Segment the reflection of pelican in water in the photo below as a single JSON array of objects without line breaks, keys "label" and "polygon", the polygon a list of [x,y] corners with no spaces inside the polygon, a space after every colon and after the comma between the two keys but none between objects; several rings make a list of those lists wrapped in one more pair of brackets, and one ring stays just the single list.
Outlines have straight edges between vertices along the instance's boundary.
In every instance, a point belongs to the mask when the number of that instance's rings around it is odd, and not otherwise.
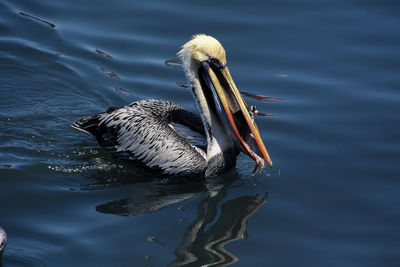
[{"label": "reflection of pelican in water", "polygon": [[[239,239],[247,238],[246,228],[248,218],[258,210],[267,200],[267,194],[261,199],[257,196],[242,196],[232,200],[227,201],[223,204],[218,218],[217,205],[226,195],[226,191],[214,196],[210,195],[203,199],[199,205],[198,217],[186,230],[181,243],[175,252],[176,256],[176,260],[169,265],[174,266],[190,265],[195,266],[226,266],[238,261],[238,258],[224,248],[226,244]],[[216,218],[216,222],[209,226]]]},{"label": "reflection of pelican in water", "polygon": [[119,108],[109,108],[106,112],[80,119],[73,124],[74,128],[96,136],[98,142],[113,154],[121,158],[134,162],[138,166],[157,171],[170,175],[195,176],[214,176],[235,166],[237,154],[242,151],[256,162],[254,172],[264,167],[264,159],[272,168],[272,163],[261,138],[257,126],[251,113],[251,108],[247,106],[235,85],[228,69],[224,49],[218,41],[212,37],[204,35],[196,35],[192,40],[185,44],[179,53],[200,114],[200,116],[186,110],[182,107],[168,101],[150,100],[135,102],[127,106]]},{"label": "reflection of pelican in water", "polygon": [[174,179],[162,182],[156,179],[151,181],[135,184],[135,188],[136,194],[129,198],[113,201],[96,207],[97,212],[110,213],[125,216],[136,216],[147,213],[155,212],[170,205],[176,204],[189,199],[202,195],[205,197],[198,203],[198,212],[197,217],[188,227],[183,235],[181,243],[175,251],[176,259],[169,265],[174,266],[190,265],[197,266],[228,265],[238,261],[237,257],[232,254],[223,247],[228,243],[247,237],[246,231],[247,221],[249,217],[257,211],[259,207],[267,201],[267,193],[261,200],[258,195],[254,196],[245,195],[232,199],[226,200],[229,187],[237,178],[220,177],[225,179],[214,179],[211,181],[178,181]]}]

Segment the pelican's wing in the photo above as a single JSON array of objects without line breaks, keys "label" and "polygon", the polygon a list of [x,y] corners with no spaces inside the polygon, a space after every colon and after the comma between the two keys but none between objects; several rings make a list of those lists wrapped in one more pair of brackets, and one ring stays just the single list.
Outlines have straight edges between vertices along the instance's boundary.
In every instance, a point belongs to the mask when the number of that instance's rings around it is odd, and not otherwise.
[{"label": "pelican's wing", "polygon": [[206,156],[205,152],[207,148],[207,142],[206,137],[202,134],[198,132],[194,131],[189,127],[185,125],[179,123],[173,122],[172,121],[169,125],[172,129],[182,136],[186,141],[195,147],[198,148],[199,152],[206,158]]},{"label": "pelican's wing", "polygon": [[[113,108],[104,113],[89,117],[84,118],[75,122],[73,127],[84,131],[96,136],[98,142],[113,154],[121,158],[133,161],[137,163],[143,164],[153,169],[159,169],[165,174],[176,175],[203,174],[207,166],[204,151],[187,141],[182,133],[176,131],[171,125],[171,117],[176,116],[176,111],[184,108],[167,101],[151,100],[145,100],[136,102],[121,108]],[[189,123],[187,127],[193,132],[196,132],[198,126],[194,126]],[[186,116],[183,121],[188,120],[195,124],[195,122]]]}]

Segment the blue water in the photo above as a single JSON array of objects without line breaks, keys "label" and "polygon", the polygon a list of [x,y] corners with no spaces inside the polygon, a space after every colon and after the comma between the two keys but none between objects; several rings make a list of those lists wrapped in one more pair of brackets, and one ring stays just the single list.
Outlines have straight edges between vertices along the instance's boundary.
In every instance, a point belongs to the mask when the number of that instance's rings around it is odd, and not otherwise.
[{"label": "blue water", "polygon": [[[72,0],[47,1],[2,0],[0,7],[0,225],[8,231],[8,244],[0,266],[160,266],[190,263],[194,266],[217,263],[243,266],[398,266],[400,259],[400,119],[400,5],[395,1],[184,1]],[[114,159],[99,147],[94,139],[69,127],[75,119],[138,100],[151,98],[168,99],[193,110],[193,99],[189,91],[176,85],[185,80],[182,70],[166,67],[163,61],[174,58],[180,47],[196,33],[207,33],[219,39],[226,49],[229,67],[238,89],[258,95],[281,97],[285,100],[274,103],[245,98],[248,104],[257,106],[259,111],[277,116],[256,118],[263,139],[275,165],[252,177],[253,161],[241,154],[234,170],[211,181],[191,182],[158,177],[151,179],[138,176],[127,165]]]}]

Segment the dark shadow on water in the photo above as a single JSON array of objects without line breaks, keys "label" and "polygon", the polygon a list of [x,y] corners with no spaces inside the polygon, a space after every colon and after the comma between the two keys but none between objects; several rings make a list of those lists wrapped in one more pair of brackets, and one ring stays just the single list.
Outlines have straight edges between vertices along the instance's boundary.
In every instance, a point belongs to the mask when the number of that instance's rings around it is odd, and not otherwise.
[{"label": "dark shadow on water", "polygon": [[[113,181],[113,186],[117,183],[124,184],[128,182],[134,187],[135,194],[128,198],[120,199],[99,205],[95,209],[100,212],[130,217],[155,212],[170,205],[179,203],[183,201],[204,195],[218,195],[223,188],[225,192],[229,186],[241,176],[233,171],[228,174],[208,180],[202,179],[174,177],[170,178],[162,177],[154,177],[136,175],[132,177],[133,173],[126,173]],[[89,186],[98,185],[109,183],[110,179],[103,176],[97,179],[98,182]]]},{"label": "dark shadow on water", "polygon": [[185,181],[181,183],[164,179],[162,180],[153,180],[145,182],[138,182],[134,184],[134,189],[135,193],[132,197],[116,200],[96,206],[96,210],[103,213],[113,214],[123,216],[136,216],[148,213],[152,213],[160,210],[170,205],[200,196],[200,195],[207,190],[201,182],[191,181],[193,182]]},{"label": "dark shadow on water", "polygon": [[267,200],[268,192],[264,196],[252,195],[254,196],[244,195],[231,199],[227,199],[228,193],[233,183],[240,178],[240,174],[233,172],[211,180],[166,179],[153,179],[146,182],[141,181],[134,184],[135,194],[128,198],[120,199],[96,206],[96,210],[102,213],[113,214],[124,216],[136,216],[156,212],[168,206],[198,197],[203,197],[197,206],[197,217],[186,229],[179,245],[175,250],[175,260],[168,265],[173,266],[229,265],[238,261],[237,257],[223,247],[233,241],[247,238],[246,228],[249,217],[257,211]]}]

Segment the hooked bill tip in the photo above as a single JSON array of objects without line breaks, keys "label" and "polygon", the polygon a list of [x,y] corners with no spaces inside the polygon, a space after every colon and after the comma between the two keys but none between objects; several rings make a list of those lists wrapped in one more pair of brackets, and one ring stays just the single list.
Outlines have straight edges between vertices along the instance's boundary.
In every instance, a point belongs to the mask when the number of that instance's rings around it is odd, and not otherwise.
[{"label": "hooked bill tip", "polygon": [[253,175],[259,171],[264,167],[264,160],[256,155],[255,160],[256,162],[254,168],[252,172],[252,176]]}]

